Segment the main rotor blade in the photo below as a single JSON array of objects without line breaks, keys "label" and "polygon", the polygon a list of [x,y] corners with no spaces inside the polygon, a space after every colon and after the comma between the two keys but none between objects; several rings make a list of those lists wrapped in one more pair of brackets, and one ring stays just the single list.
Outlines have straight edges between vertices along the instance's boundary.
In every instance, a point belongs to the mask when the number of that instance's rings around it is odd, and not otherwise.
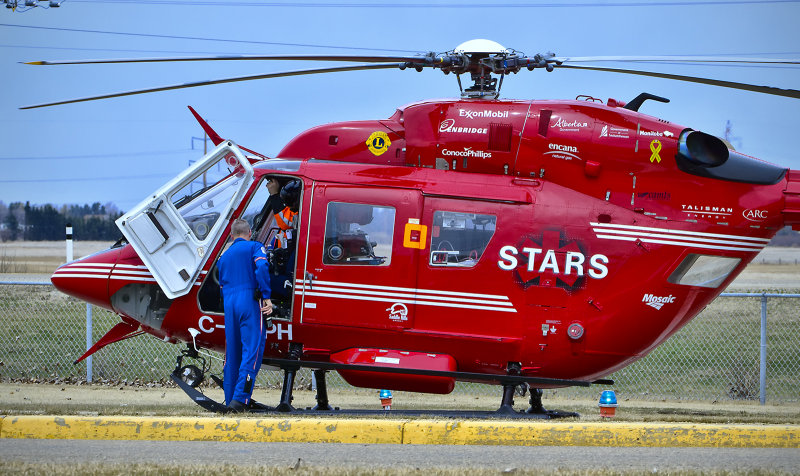
[{"label": "main rotor blade", "polygon": [[666,62],[712,63],[766,64],[800,64],[800,59],[794,58],[781,59],[769,58],[743,57],[696,56],[587,56],[585,57],[556,57],[552,60],[565,63],[604,62],[653,62],[657,63]]},{"label": "main rotor blade", "polygon": [[792,89],[784,89],[767,86],[761,86],[749,84],[681,75],[677,75],[664,73],[658,73],[636,70],[570,65],[553,65],[558,68],[564,68],[588,70],[629,74],[690,82],[717,86],[750,91],[773,95],[800,99],[800,91]]},{"label": "main rotor blade", "polygon": [[171,85],[153,88],[121,92],[98,96],[74,99],[50,103],[39,104],[21,107],[18,109],[30,109],[97,100],[141,94],[194,87],[217,84],[263,79],[324,73],[379,69],[397,68],[398,64],[368,64],[366,65],[356,65],[340,67],[325,68],[291,71],[213,80]]},{"label": "main rotor blade", "polygon": [[425,62],[425,58],[420,56],[369,56],[347,55],[232,55],[219,55],[221,56],[197,57],[174,57],[152,58],[128,58],[106,59],[73,60],[53,61],[39,61],[23,62],[23,64],[34,65],[70,65],[93,64],[136,63],[181,62],[204,61],[236,61],[240,60],[249,61],[253,60],[262,61],[274,60],[279,61],[326,61],[380,63],[399,63],[403,62],[420,63]]}]

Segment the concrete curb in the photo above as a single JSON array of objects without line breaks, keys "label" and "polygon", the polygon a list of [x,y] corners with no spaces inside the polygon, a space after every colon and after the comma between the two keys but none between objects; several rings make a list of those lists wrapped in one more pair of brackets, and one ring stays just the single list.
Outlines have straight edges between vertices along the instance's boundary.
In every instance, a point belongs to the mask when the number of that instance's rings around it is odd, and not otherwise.
[{"label": "concrete curb", "polygon": [[731,447],[800,448],[800,425],[678,424],[605,422],[574,423],[570,422],[471,420],[450,421],[430,420],[272,418],[118,417],[42,416],[0,416],[0,438],[138,440],[282,442],[320,442],[374,444],[436,444],[461,445],[551,446]]}]

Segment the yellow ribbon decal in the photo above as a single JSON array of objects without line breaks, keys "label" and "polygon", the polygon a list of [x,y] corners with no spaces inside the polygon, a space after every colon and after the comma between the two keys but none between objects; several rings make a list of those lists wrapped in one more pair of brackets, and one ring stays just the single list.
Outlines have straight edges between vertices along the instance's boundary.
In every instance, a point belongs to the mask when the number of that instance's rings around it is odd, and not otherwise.
[{"label": "yellow ribbon decal", "polygon": [[661,151],[662,145],[659,140],[653,140],[650,144],[650,149],[652,153],[650,160],[651,164],[653,161],[660,163],[661,159],[658,153]]}]

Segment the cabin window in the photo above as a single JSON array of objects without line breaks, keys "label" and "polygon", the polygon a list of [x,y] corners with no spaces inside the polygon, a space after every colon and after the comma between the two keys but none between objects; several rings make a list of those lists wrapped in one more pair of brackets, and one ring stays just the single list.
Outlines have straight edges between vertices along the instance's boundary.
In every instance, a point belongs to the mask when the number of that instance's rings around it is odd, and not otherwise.
[{"label": "cabin window", "polygon": [[431,241],[430,264],[434,266],[447,266],[472,267],[476,265],[484,252],[496,228],[496,217],[492,215],[445,211],[434,211]]},{"label": "cabin window", "polygon": [[386,266],[390,265],[396,210],[392,207],[364,204],[337,202],[330,202],[327,209],[323,263],[330,265],[355,265]]},{"label": "cabin window", "polygon": [[668,279],[670,283],[711,288],[716,288],[720,286],[730,274],[741,262],[740,258],[725,257],[708,255],[689,254],[671,275]]}]

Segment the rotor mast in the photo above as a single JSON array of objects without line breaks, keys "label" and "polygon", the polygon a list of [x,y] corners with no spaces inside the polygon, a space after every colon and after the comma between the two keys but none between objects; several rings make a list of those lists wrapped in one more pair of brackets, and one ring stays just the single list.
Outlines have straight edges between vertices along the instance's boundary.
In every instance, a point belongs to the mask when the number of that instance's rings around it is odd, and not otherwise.
[{"label": "rotor mast", "polygon": [[[412,67],[419,71],[426,67],[431,67],[442,70],[445,74],[454,73],[457,78],[462,98],[481,99],[496,99],[499,95],[503,80],[506,74],[516,73],[524,67],[530,70],[537,68],[544,68],[548,71],[552,71],[554,67],[551,63],[558,64],[553,53],[538,54],[533,57],[527,57],[512,49],[508,49],[496,42],[484,39],[474,39],[461,44],[449,52],[438,54],[432,52],[426,55],[424,63],[417,62],[401,64],[401,69]],[[473,84],[465,89],[462,85],[460,75],[469,73]],[[499,75],[499,79],[494,75]]]}]

